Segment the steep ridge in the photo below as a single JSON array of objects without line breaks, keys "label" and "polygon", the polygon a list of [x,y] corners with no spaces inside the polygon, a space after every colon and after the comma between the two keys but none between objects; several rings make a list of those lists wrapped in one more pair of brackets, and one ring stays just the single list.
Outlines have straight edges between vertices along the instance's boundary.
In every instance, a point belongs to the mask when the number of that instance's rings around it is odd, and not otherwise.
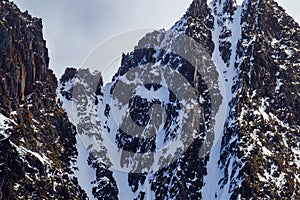
[{"label": "steep ridge", "polygon": [[58,85],[57,92],[63,107],[68,113],[70,121],[75,125],[78,132],[76,139],[76,145],[78,152],[78,156],[74,165],[78,168],[73,171],[78,178],[79,183],[86,192],[87,192],[89,199],[118,199],[119,190],[116,185],[116,182],[112,175],[112,171],[108,169],[111,164],[110,158],[107,155],[107,149],[98,142],[96,147],[98,147],[102,153],[101,154],[93,153],[90,146],[90,141],[97,140],[104,141],[100,134],[101,130],[100,121],[97,117],[97,106],[99,103],[97,96],[102,94],[101,90],[103,86],[101,74],[98,72],[91,73],[88,69],[81,69],[77,70],[74,68],[67,68]]},{"label": "steep ridge", "polygon": [[[246,199],[252,198],[275,199],[295,199],[299,198],[298,190],[299,180],[299,123],[294,111],[298,108],[297,103],[293,103],[291,108],[291,103],[286,103],[291,99],[290,92],[298,97],[299,83],[299,37],[299,25],[291,18],[285,14],[283,9],[274,1],[244,1],[242,6],[235,6],[235,1],[212,1],[211,6],[214,11],[215,31],[214,43],[220,48],[216,48],[213,57],[217,66],[222,67],[226,88],[233,90],[226,93],[230,104],[229,115],[225,124],[221,147],[221,156],[219,162],[217,153],[212,151],[212,159],[207,167],[211,170],[204,181],[209,184],[204,188],[204,193],[208,195],[206,199],[235,199],[239,198]],[[284,78],[289,87],[280,88],[285,84],[281,82],[280,74],[284,74]],[[231,13],[225,11],[230,7]],[[228,58],[232,53],[230,63]],[[222,57],[223,63],[219,63]],[[219,176],[219,179],[214,179]]]},{"label": "steep ridge", "polygon": [[[274,0],[244,0],[242,6],[234,0],[214,0],[208,5],[207,0],[195,0],[181,19],[169,30],[154,31],[142,38],[132,52],[123,55],[120,67],[110,83],[103,85],[101,73],[82,69],[67,68],[59,83],[48,66],[48,53],[42,35],[42,25],[40,20],[20,11],[13,3],[3,0],[0,4],[0,92],[0,194],[3,199],[52,199],[252,199],[300,199],[300,118],[299,110],[300,72],[299,61],[300,27]],[[197,117],[184,121],[188,107],[195,111]],[[153,123],[157,134],[152,134],[150,122],[165,119],[164,123]],[[125,120],[128,114],[132,120]],[[162,113],[154,119],[156,113]]]},{"label": "steep ridge", "polygon": [[85,198],[86,194],[79,186],[76,178],[72,172],[71,166],[78,153],[75,146],[76,138],[75,140],[76,131],[73,125],[70,123],[66,114],[56,100],[56,93],[57,81],[53,73],[48,67],[48,51],[45,45],[42,34],[42,24],[40,19],[32,18],[27,12],[23,13],[11,2],[4,0],[0,0],[0,7],[0,109],[0,199],[76,199]]},{"label": "steep ridge", "polygon": [[[73,97],[68,100],[68,96],[72,96],[78,84],[84,87],[84,91],[90,91],[90,87],[83,83],[89,80],[84,78],[86,73],[82,73],[82,71],[76,71],[77,75],[71,80],[66,83],[62,80],[58,91],[64,96],[63,105],[73,104],[72,110],[68,110],[69,115],[75,114],[75,118],[83,119],[87,117],[97,109],[100,130],[111,137],[117,147],[127,150],[121,153],[120,160],[113,162],[113,156],[107,156],[112,163],[118,162],[122,165],[118,171],[113,166],[108,170],[113,172],[113,177],[98,177],[106,181],[106,185],[116,182],[118,189],[110,189],[117,195],[119,190],[119,199],[201,199],[201,190],[199,190],[203,185],[203,178],[206,173],[206,168],[207,156],[199,156],[205,134],[205,126],[209,127],[209,121],[213,121],[211,114],[212,113],[211,106],[210,93],[207,86],[192,65],[184,59],[182,49],[186,49],[191,53],[193,48],[193,43],[186,38],[182,38],[183,42],[181,47],[176,39],[180,34],[190,36],[194,40],[201,44],[203,52],[192,52],[197,55],[193,58],[195,63],[199,62],[207,67],[206,70],[213,74],[217,74],[209,57],[213,49],[213,44],[211,40],[211,32],[196,23],[204,23],[205,27],[213,27],[212,15],[209,14],[209,8],[205,1],[195,1],[184,17],[169,31],[162,30],[147,34],[139,43],[132,52],[123,56],[121,66],[111,82],[99,90],[94,85],[94,92],[89,94],[81,93],[85,101],[80,101]],[[149,169],[145,172],[134,167],[141,164],[141,159],[137,155],[127,157],[126,151],[137,152],[146,152],[151,151],[161,144],[166,145],[178,131],[181,124],[177,122],[178,110],[176,97],[169,96],[167,91],[163,96],[157,96],[157,100],[151,99],[150,95],[147,97],[136,94],[130,98],[132,112],[137,114],[142,113],[149,109],[156,101],[160,101],[163,106],[168,110],[167,125],[163,130],[164,136],[159,142],[155,136],[145,140],[133,139],[124,133],[115,123],[113,107],[111,103],[114,93],[112,92],[118,85],[120,81],[132,82],[123,86],[127,89],[119,91],[125,91],[145,74],[151,76],[152,71],[148,71],[144,68],[145,71],[140,73],[136,79],[132,80],[127,79],[125,75],[135,68],[142,69],[148,64],[159,70],[159,66],[169,66],[173,69],[184,75],[187,80],[195,87],[197,92],[202,99],[203,120],[205,124],[201,125],[201,129],[192,136],[189,140],[194,140],[183,154],[169,164],[158,170],[153,169]],[[92,142],[85,145],[93,152],[97,151],[98,146],[94,148]],[[217,76],[212,76],[210,80],[212,85],[218,85],[217,81]],[[99,161],[107,167],[111,166],[102,158],[97,157]],[[184,90],[188,91],[188,85],[179,82],[180,86]],[[134,113],[131,117],[141,120],[139,123],[145,123],[147,119],[139,119]],[[94,132],[84,128],[85,135],[90,135]],[[79,120],[75,124],[79,129],[82,120]],[[133,168],[126,173],[128,164]],[[169,85],[179,85],[175,80]],[[84,114],[77,114],[79,110],[84,110]],[[220,104],[220,99],[216,99],[215,104]],[[169,156],[161,155],[160,160]],[[105,154],[110,155],[110,148]],[[84,143],[88,140],[83,136]],[[203,8],[204,13],[198,11]],[[157,86],[158,89],[153,89],[158,91],[161,87]],[[92,95],[97,95],[96,100]],[[97,104],[95,109],[93,102]],[[136,140],[140,144],[136,146]],[[105,137],[98,140],[105,140]],[[134,130],[129,126],[129,130]],[[103,153],[103,148],[99,151]],[[218,91],[218,87],[214,89]]]},{"label": "steep ridge", "polygon": [[229,192],[232,199],[241,198],[292,199],[299,199],[299,117],[296,110],[299,110],[298,102],[299,96],[299,45],[299,25],[290,17],[285,14],[283,9],[274,1],[244,1],[241,19],[242,36],[237,45],[237,53],[235,65],[238,70],[238,77],[233,89],[236,94],[231,102],[233,106],[230,118],[226,124],[222,144],[221,163],[225,175],[220,184],[229,185]]},{"label": "steep ridge", "polygon": [[[118,129],[112,107],[113,91],[119,81],[132,82],[140,80],[125,78],[130,71],[150,63],[153,69],[167,65],[181,73],[186,73],[185,78],[194,81],[194,86],[201,103],[204,124],[196,134],[192,135],[194,141],[182,155],[168,165],[158,170],[136,173],[136,169],[127,173],[114,169],[111,164],[115,162],[109,148],[104,151],[107,157],[93,158],[107,167],[106,175],[97,178],[103,180],[106,186],[113,189],[116,199],[206,199],[299,199],[299,152],[300,148],[299,137],[299,60],[299,26],[274,0],[246,0],[240,5],[234,0],[214,0],[208,5],[206,0],[195,0],[182,18],[168,31],[161,30],[150,33],[141,39],[133,52],[123,55],[121,65],[112,82],[102,87],[102,83],[89,88],[95,88],[89,95],[88,105],[83,103],[79,108],[86,110],[86,114],[80,115],[82,120],[95,111],[99,130],[106,133],[118,148],[133,151],[147,152],[156,148],[158,144],[165,144],[155,139],[151,139],[139,143]],[[203,77],[187,72],[190,64],[183,59],[179,49],[184,49],[191,54],[191,40],[176,44],[176,38],[180,33],[201,44],[206,54],[196,53],[198,59],[205,55],[209,64],[212,60],[215,67],[212,71],[215,75],[208,81]],[[133,95],[130,100],[133,117],[141,116],[152,106],[151,87],[146,97],[144,92]],[[75,101],[78,107],[78,100],[66,99],[73,91],[72,82],[81,83],[81,75],[68,82],[67,87],[60,87],[59,93],[65,94],[64,106]],[[217,104],[219,108],[216,113],[212,113],[212,97],[209,88],[213,84],[222,98],[218,98]],[[124,167],[130,163],[134,166],[141,161],[134,156],[127,159],[117,161]],[[201,148],[209,143],[210,139],[214,140],[211,151],[201,156]],[[158,100],[176,103],[170,98],[157,95]],[[213,123],[214,135],[209,135],[209,121]],[[151,77],[151,71],[138,71],[138,77],[145,72]],[[147,119],[143,118],[136,123],[145,123]],[[93,143],[87,138],[83,138],[84,142]],[[213,65],[203,65],[208,69]],[[168,137],[168,128],[164,132]],[[67,113],[74,113],[74,106],[72,110]],[[105,138],[101,138],[104,142],[108,142]],[[177,85],[174,81],[170,85]]]}]

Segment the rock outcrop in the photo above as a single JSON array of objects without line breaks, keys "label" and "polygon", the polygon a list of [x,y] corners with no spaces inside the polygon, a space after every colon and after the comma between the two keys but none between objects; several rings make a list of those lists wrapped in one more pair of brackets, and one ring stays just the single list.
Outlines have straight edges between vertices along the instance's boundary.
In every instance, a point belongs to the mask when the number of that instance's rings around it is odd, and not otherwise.
[{"label": "rock outcrop", "polygon": [[49,58],[45,40],[43,39],[42,28],[43,28],[41,19],[31,17],[27,12],[23,13],[11,2],[7,0],[2,0],[0,5],[0,108],[1,124],[6,126],[6,128],[1,127],[0,133],[0,188],[2,199],[81,199],[86,197],[85,193],[78,184],[77,178],[73,174],[73,169],[74,161],[77,155],[76,142],[75,136],[76,130],[69,120],[65,112],[58,103],[56,95],[57,81],[52,71],[48,68]]},{"label": "rock outcrop", "polygon": [[[134,199],[212,199],[299,199],[300,172],[300,124],[299,120],[300,62],[299,44],[300,46],[300,27],[274,0],[244,0],[243,5],[237,5],[236,0],[214,0],[208,5],[206,0],[195,0],[182,18],[169,30],[154,31],[143,37],[131,53],[123,54],[121,64],[111,83],[98,88],[99,93],[94,92],[91,99],[97,99],[95,108],[102,132],[115,135],[113,141],[116,146],[127,151],[143,153],[154,150],[157,146],[155,137],[150,137],[143,140],[133,137],[114,125],[112,104],[106,103],[113,95],[113,91],[120,80],[126,79],[127,86],[123,86],[121,91],[128,91],[134,83],[128,74],[132,70],[142,68],[148,64],[154,66],[166,66],[179,72],[192,84],[201,101],[202,124],[199,132],[193,136],[193,142],[185,152],[173,162],[155,172],[143,173],[135,173],[136,168],[127,174],[120,174],[106,165],[113,175],[106,179],[107,184],[116,183],[115,192],[121,194],[125,193]],[[205,145],[204,136],[208,136],[208,121],[214,121],[212,106],[211,85],[220,86],[219,90],[215,88],[216,93],[221,93],[223,97],[216,105],[225,106],[225,111],[221,117],[216,118],[215,130],[221,130],[220,139],[207,156],[199,156],[201,146]],[[152,98],[136,95],[134,92],[130,98],[128,111],[131,115],[133,121],[142,126],[148,123],[149,119],[147,112],[153,104],[165,105],[159,99],[155,102]],[[178,54],[180,49],[197,56],[188,58],[202,59],[206,57],[207,69],[211,70],[209,62],[213,62],[219,72],[212,73],[211,84],[194,73],[191,63]],[[183,37],[181,43],[176,43],[176,39],[180,33],[200,43],[206,53],[196,52]],[[127,159],[119,161],[123,166],[130,165],[139,166],[141,159],[135,156],[129,157],[123,156]],[[176,119],[177,110],[168,109],[168,114],[174,116],[166,118],[175,120],[178,126],[182,125]],[[176,130],[169,134],[170,124],[166,123],[165,142]],[[127,182],[129,190],[123,191],[124,178]],[[177,99],[170,96],[169,103],[176,104]],[[135,72],[134,78],[141,76],[145,71]],[[154,92],[161,86],[152,84]],[[221,118],[225,118],[225,123],[218,123]],[[169,81],[173,86],[179,83]],[[129,126],[131,131],[136,126]],[[151,76],[151,71],[146,72]],[[180,87],[186,87],[183,83]],[[147,92],[151,93],[149,87]]]},{"label": "rock outcrop", "polygon": [[[294,199],[300,199],[300,69],[300,27],[274,0],[245,0],[241,6],[234,0],[214,0],[208,5],[206,0],[195,0],[181,19],[169,30],[154,31],[142,38],[132,52],[123,55],[119,68],[110,83],[103,84],[101,72],[92,73],[87,69],[67,68],[59,82],[48,67],[48,52],[42,36],[42,24],[40,19],[32,18],[27,12],[23,13],[12,3],[7,0],[1,0],[0,6],[0,199],[85,199],[89,198],[104,199]],[[164,119],[159,134],[148,135],[152,130],[147,124]],[[199,119],[183,121],[190,115],[182,115],[184,106],[195,111],[192,116],[199,115]],[[195,100],[185,96],[190,91],[196,95]],[[144,79],[149,82],[134,87]],[[163,153],[157,156],[153,154],[162,149]],[[125,113],[132,121],[126,121]],[[157,113],[162,114],[155,118],[151,118]],[[181,74],[178,80],[174,74]],[[175,149],[172,155],[168,149]],[[128,102],[122,100],[128,97]]]}]

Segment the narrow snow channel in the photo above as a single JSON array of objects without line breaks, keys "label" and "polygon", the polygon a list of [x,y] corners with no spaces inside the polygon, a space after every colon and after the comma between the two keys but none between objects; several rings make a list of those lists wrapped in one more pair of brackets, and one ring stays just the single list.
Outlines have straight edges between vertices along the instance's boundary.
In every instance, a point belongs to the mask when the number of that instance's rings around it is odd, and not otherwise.
[{"label": "narrow snow channel", "polygon": [[[215,135],[215,144],[211,150],[210,154],[210,158],[207,165],[207,176],[204,177],[204,185],[202,189],[202,195],[204,200],[219,199],[229,199],[230,196],[229,191],[229,184],[224,187],[224,189],[220,189],[219,182],[223,175],[218,165],[218,162],[220,158],[221,146],[222,141],[224,124],[229,115],[229,102],[234,96],[231,91],[231,88],[234,83],[234,78],[236,74],[234,65],[236,53],[236,49],[237,43],[241,35],[241,30],[240,19],[242,7],[238,5],[233,17],[233,22],[228,26],[232,32],[232,36],[228,39],[232,45],[231,49],[232,53],[229,67],[227,67],[221,57],[219,49],[219,36],[221,32],[222,28],[218,24],[216,19],[221,16],[218,15],[223,12],[222,9],[222,3],[217,5],[217,16],[213,12],[214,18],[214,29],[212,34],[213,40],[215,47],[212,58],[219,73],[219,88],[223,97],[222,103],[216,115],[216,122],[214,127]],[[213,11],[212,4],[210,5],[210,6]],[[226,71],[226,74],[222,73]]]},{"label": "narrow snow channel", "polygon": [[[82,142],[79,135],[77,133],[76,138],[76,148],[78,152],[78,155],[75,162],[73,167],[73,171],[75,175],[78,179],[78,182],[82,189],[86,192],[89,199],[91,200],[95,199],[92,193],[92,189],[94,186],[92,183],[92,181],[96,180],[96,170],[89,165],[87,161],[89,156],[89,152],[82,143]],[[60,92],[61,86],[60,84],[57,89],[57,98],[59,98],[62,102],[62,106],[63,108],[66,112],[70,121],[75,125],[77,125],[79,119],[76,118],[73,112],[76,110],[72,107],[72,102],[63,97]],[[66,83],[66,84],[65,88],[69,89],[70,88],[72,84],[73,79],[72,81]],[[78,167],[75,171],[74,167]]]},{"label": "narrow snow channel", "polygon": [[85,148],[80,139],[78,135],[76,135],[76,146],[78,153],[78,154],[75,165],[78,169],[79,170],[74,170],[75,175],[78,179],[79,184],[82,188],[87,194],[90,200],[95,199],[92,193],[92,189],[94,186],[92,183],[92,181],[96,180],[96,173],[94,168],[93,168],[89,165],[88,164],[87,160],[89,156],[89,151]]}]

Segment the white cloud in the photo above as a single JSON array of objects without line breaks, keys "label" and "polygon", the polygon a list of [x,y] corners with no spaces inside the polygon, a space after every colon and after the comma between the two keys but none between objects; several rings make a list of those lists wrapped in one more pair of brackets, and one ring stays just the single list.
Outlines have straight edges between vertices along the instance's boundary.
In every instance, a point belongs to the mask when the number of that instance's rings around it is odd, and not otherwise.
[{"label": "white cloud", "polygon": [[43,0],[14,0],[21,10],[28,10],[33,16],[42,17],[44,26],[44,35],[46,39],[50,54],[50,65],[58,76],[63,73],[65,66],[79,66],[84,59],[88,54],[97,44],[118,33],[138,28],[152,27],[157,29],[163,27],[169,28],[182,16],[188,7],[192,0],[136,0],[90,0],[86,1],[72,0],[53,0],[49,1]]},{"label": "white cloud", "polygon": [[[163,27],[168,28],[174,24],[185,12],[192,0],[96,0],[89,0],[85,1],[79,0],[53,0],[49,1],[45,0],[14,0],[23,11],[28,10],[33,16],[42,17],[44,26],[44,34],[50,54],[50,67],[54,69],[55,73],[60,76],[66,66],[79,66],[94,47],[101,42],[118,33],[138,28],[152,27],[157,29]],[[287,12],[293,16],[299,23],[300,15],[298,11],[300,4],[300,0],[278,0],[279,4],[286,8]]]}]

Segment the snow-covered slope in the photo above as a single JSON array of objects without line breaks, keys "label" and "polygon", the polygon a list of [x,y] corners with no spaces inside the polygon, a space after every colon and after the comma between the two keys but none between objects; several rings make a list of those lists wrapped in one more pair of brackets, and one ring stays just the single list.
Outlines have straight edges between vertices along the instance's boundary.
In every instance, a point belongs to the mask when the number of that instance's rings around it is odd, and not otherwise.
[{"label": "snow-covered slope", "polygon": [[72,165],[77,155],[77,150],[75,146],[76,138],[75,139],[76,132],[63,109],[57,102],[56,95],[57,81],[53,73],[48,67],[48,52],[43,39],[41,20],[30,16],[27,12],[22,13],[13,3],[7,0],[1,0],[0,5],[0,122],[0,199],[73,199],[86,198],[86,195],[79,185],[76,177],[72,172]]},{"label": "snow-covered slope", "polygon": [[[105,86],[94,86],[94,93],[88,97],[93,100],[88,104],[82,104],[81,109],[87,111],[80,119],[94,112],[102,138],[95,141],[83,139],[94,156],[96,152],[105,152],[106,158],[99,157],[95,159],[101,163],[106,163],[107,169],[112,175],[106,182],[115,184],[115,193],[119,199],[211,199],[290,198],[297,199],[299,183],[299,119],[297,111],[298,104],[289,100],[294,94],[293,101],[297,101],[299,86],[299,26],[272,0],[247,0],[243,1],[225,0],[215,0],[209,3],[205,0],[195,0],[182,18],[168,31],[160,30],[146,35],[135,48],[133,52],[123,56],[121,66],[111,82]],[[188,99],[176,96],[171,98],[170,91],[175,91],[178,83],[189,92],[188,84],[192,85],[198,104],[191,104],[192,109],[200,108],[199,129],[195,132],[187,135],[194,141],[190,143],[183,143],[186,148],[175,157],[169,150],[168,142],[173,141],[172,135],[185,133],[181,126],[186,122],[181,120],[181,108]],[[148,123],[147,113],[154,105],[159,105],[155,112],[162,113],[160,120],[167,118],[167,125],[157,124],[159,132],[155,137],[139,127],[126,120],[126,114],[130,114],[134,123],[144,126]],[[184,76],[186,84],[174,76],[173,70]],[[172,159],[167,159],[165,165],[160,165],[156,162],[171,155]],[[165,146],[169,153],[159,154],[159,149]],[[164,74],[169,67],[168,76],[173,73],[171,82]],[[73,80],[81,79],[81,74],[77,73]],[[125,97],[129,100],[120,104],[119,100]],[[176,106],[166,112],[161,111],[171,106]],[[183,145],[175,142],[176,147]],[[281,160],[280,156],[290,161]],[[80,120],[74,124],[82,124]],[[160,79],[155,79],[157,73]],[[139,152],[145,157],[139,157]],[[146,82],[146,87],[141,86]]]},{"label": "snow-covered slope", "polygon": [[41,32],[42,26],[41,21],[19,11],[13,3],[3,0],[0,9],[0,92],[0,199],[88,199],[233,199],[300,199],[300,66],[300,27],[274,0],[246,0],[242,1],[228,0],[195,0],[180,20],[169,30],[160,30],[144,35],[131,53],[123,54],[120,67],[110,82],[103,86],[101,72],[91,72],[87,69],[67,68],[58,83],[48,66],[49,58]]}]

